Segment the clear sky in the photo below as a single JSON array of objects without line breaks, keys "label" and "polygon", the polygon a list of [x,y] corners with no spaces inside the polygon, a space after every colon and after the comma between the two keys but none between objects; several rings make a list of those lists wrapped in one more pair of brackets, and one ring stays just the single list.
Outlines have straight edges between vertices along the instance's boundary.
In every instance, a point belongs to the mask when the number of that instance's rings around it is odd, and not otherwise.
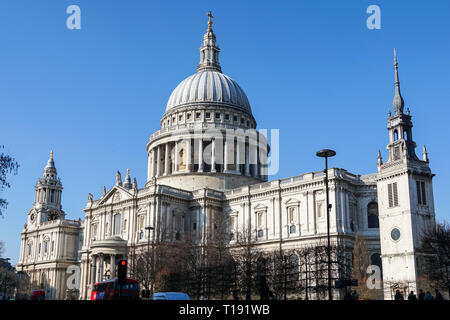
[{"label": "clear sky", "polygon": [[[450,1],[433,1],[171,1],[5,0],[0,2],[0,145],[21,164],[18,175],[10,177],[12,188],[1,193],[9,202],[8,210],[0,222],[0,239],[6,243],[6,256],[17,262],[20,244],[20,234],[33,201],[35,183],[41,175],[51,150],[64,187],[62,199],[63,208],[71,219],[82,218],[88,192],[98,198],[104,185],[109,189],[114,183],[117,169],[124,175],[128,167],[140,186],[145,183],[147,160],[145,146],[150,135],[157,130],[169,96],[178,83],[194,72],[199,61],[199,48],[207,25],[206,11],[212,10],[223,72],[238,82],[247,94],[259,128],[280,128],[280,171],[271,180],[323,169],[323,161],[314,155],[317,150],[326,147],[336,149],[337,155],[329,164],[359,174],[376,172],[378,148],[387,157],[387,113],[391,108],[394,89],[393,48],[397,48],[401,87],[406,107],[410,107],[414,123],[413,136],[418,145],[417,154],[421,157],[423,143],[427,146],[433,172],[436,213],[439,220],[450,220],[450,205],[444,200],[449,196],[450,178],[449,162],[450,76]],[[81,7],[81,30],[68,30],[66,8],[73,3]],[[381,30],[368,30],[366,8],[373,4],[381,7]]]}]

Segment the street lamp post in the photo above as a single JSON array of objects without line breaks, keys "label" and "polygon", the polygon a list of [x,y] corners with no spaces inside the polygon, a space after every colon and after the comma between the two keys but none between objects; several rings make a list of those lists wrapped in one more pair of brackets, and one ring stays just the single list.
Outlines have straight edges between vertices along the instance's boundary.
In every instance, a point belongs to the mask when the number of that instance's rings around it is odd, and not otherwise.
[{"label": "street lamp post", "polygon": [[327,224],[327,241],[328,275],[328,294],[329,300],[332,300],[331,269],[331,255],[330,250],[331,252],[330,235],[330,209],[329,198],[328,175],[328,158],[336,155],[336,151],[328,149],[324,149],[316,152],[316,156],[325,158],[325,176],[326,198]]},{"label": "street lamp post", "polygon": [[[148,230],[148,236],[147,257],[147,280],[148,288],[149,290],[150,276],[149,266],[150,252],[150,231],[155,229],[153,228],[155,227],[148,226],[144,228],[147,230]],[[149,292],[148,293],[149,295]],[[149,296],[148,297],[149,299]]]}]

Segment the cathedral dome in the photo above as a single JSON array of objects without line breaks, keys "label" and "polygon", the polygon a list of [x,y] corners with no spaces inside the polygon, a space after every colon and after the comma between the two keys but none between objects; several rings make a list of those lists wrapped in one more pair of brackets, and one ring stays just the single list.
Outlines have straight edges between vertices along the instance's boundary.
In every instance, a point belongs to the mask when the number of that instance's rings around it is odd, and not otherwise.
[{"label": "cathedral dome", "polygon": [[172,93],[167,103],[166,112],[175,108],[183,106],[196,105],[206,105],[210,104],[214,106],[225,106],[237,109],[251,114],[251,108],[247,96],[240,86],[236,82],[226,75],[217,70],[201,70],[196,73],[183,80],[175,89]]}]

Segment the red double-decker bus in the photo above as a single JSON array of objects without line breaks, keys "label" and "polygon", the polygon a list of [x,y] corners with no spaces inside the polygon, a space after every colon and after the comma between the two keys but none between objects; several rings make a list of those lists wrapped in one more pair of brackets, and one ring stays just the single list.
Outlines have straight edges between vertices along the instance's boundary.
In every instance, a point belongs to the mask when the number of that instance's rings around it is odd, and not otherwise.
[{"label": "red double-decker bus", "polygon": [[118,284],[118,278],[95,283],[93,290],[91,294],[91,300],[139,300],[139,285],[137,281],[132,279],[127,279],[122,289],[121,295],[119,298],[120,292],[120,287]]}]

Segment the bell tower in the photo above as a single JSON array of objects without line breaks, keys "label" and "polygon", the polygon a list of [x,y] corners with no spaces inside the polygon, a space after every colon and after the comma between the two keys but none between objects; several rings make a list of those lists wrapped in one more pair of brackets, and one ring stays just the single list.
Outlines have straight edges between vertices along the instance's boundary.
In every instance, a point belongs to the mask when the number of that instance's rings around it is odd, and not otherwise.
[{"label": "bell tower", "polygon": [[383,163],[381,152],[378,152],[378,165],[377,190],[379,205],[381,256],[382,260],[384,293],[385,299],[393,299],[396,289],[403,291],[404,295],[412,291],[417,292],[422,275],[420,271],[421,259],[421,238],[424,230],[435,224],[435,219],[432,180],[433,176],[429,166],[428,154],[425,147],[422,161],[417,156],[415,150],[417,146],[413,139],[412,131],[413,125],[409,107],[404,114],[404,101],[400,91],[397,56],[394,49],[395,89],[393,104],[394,115],[389,111],[388,122],[389,141],[387,148],[389,153],[387,161]]},{"label": "bell tower", "polygon": [[60,179],[58,176],[53,157],[53,151],[51,151],[49,159],[43,173],[42,177],[38,179],[38,181],[35,186],[35,195],[33,207],[29,214],[29,222],[33,224],[33,223],[37,222],[37,224],[58,219],[65,219],[65,212],[62,210],[61,197],[63,187]]}]

